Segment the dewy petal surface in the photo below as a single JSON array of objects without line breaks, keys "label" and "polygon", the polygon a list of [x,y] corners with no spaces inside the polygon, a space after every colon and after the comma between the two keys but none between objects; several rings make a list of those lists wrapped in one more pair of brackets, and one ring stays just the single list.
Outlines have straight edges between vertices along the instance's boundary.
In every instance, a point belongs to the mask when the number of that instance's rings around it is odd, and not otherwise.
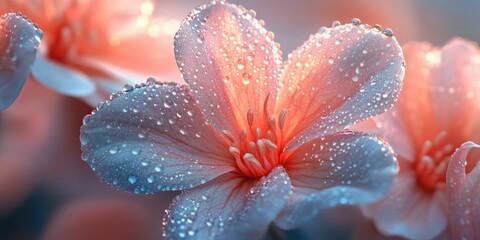
[{"label": "dewy petal surface", "polygon": [[262,239],[270,223],[285,205],[291,192],[291,182],[283,167],[279,166],[271,171],[269,175],[258,180],[242,178],[234,173],[227,173],[201,186],[184,192],[175,199],[167,212],[167,216],[164,221],[166,238],[171,239],[187,238],[198,239]]},{"label": "dewy petal surface", "polygon": [[316,215],[320,210],[341,205],[352,205],[376,201],[391,189],[396,173],[396,161],[393,151],[379,139],[362,133],[354,132],[341,132],[316,139],[303,145],[288,157],[285,168],[292,180],[294,192],[288,206],[277,220],[279,226],[286,229],[294,228]]},{"label": "dewy petal surface", "polygon": [[[225,129],[235,133],[240,131],[239,125],[245,128],[247,126],[246,113],[250,108],[256,111],[254,116],[263,116],[264,103],[267,95],[271,94],[268,104],[269,108],[273,106],[275,99],[278,80],[278,72],[281,65],[281,54],[273,39],[273,34],[267,32],[263,27],[260,21],[256,19],[253,11],[248,11],[229,3],[214,1],[194,10],[182,24],[175,37],[175,53],[178,66],[185,80],[189,85],[205,116],[211,124],[221,130]],[[263,120],[259,117],[254,117],[254,125]]]},{"label": "dewy petal surface", "polygon": [[467,156],[470,151],[476,148],[480,148],[480,146],[472,142],[466,142],[453,154],[447,171],[447,191],[451,217],[451,228],[454,239],[478,239],[480,236],[480,192],[479,188],[480,184],[480,167],[478,163],[477,164],[470,173],[466,174]]},{"label": "dewy petal surface", "polygon": [[34,24],[19,13],[10,12],[5,14],[0,17],[0,111],[10,106],[21,90],[28,76],[31,66],[35,60],[37,49],[40,43],[43,33]]},{"label": "dewy petal surface", "polygon": [[281,87],[278,97],[277,110],[288,109],[289,117],[286,122],[286,135],[290,137],[295,136],[295,140],[290,142],[288,146],[297,146],[312,139],[337,132],[352,124],[367,118],[384,112],[392,106],[400,92],[404,73],[403,56],[401,49],[394,37],[387,36],[378,30],[361,25],[348,24],[329,28],[322,28],[319,33],[313,35],[301,47],[290,54],[280,81]]},{"label": "dewy petal surface", "polygon": [[83,157],[102,180],[113,185],[117,188],[138,193],[149,193],[166,190],[180,190],[194,187],[227,172],[236,169],[230,159],[227,146],[222,137],[206,122],[187,87],[174,84],[162,84],[149,81],[137,88],[125,86],[123,94],[119,94],[110,101],[100,106],[98,112],[85,116],[80,138],[82,145]]}]

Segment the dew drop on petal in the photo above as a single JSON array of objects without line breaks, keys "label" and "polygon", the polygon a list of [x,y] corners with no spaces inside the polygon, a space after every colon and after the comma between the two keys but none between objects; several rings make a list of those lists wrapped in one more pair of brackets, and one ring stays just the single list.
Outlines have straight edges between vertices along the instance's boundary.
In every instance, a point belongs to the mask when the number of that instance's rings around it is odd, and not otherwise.
[{"label": "dew drop on petal", "polygon": [[128,181],[132,184],[136,183],[137,179],[135,176],[130,176],[128,179]]}]

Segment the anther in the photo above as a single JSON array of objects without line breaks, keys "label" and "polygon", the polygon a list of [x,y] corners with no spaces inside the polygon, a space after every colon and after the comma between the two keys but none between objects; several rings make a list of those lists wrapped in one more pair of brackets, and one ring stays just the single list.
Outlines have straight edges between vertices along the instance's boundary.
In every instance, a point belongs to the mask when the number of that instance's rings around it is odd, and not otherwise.
[{"label": "anther", "polygon": [[230,131],[226,130],[223,130],[221,131],[224,136],[231,142],[229,143],[233,143],[234,142],[234,138],[232,133]]},{"label": "anther", "polygon": [[245,153],[243,157],[244,160],[247,161],[248,161],[254,164],[255,166],[260,167],[261,167],[261,165],[259,161],[255,158],[255,156],[249,153]]},{"label": "anther", "polygon": [[246,129],[245,129],[241,130],[241,131],[239,135],[239,139],[240,143],[241,143],[245,142],[247,134],[247,133]]},{"label": "anther", "polygon": [[268,123],[269,127],[272,131],[274,134],[276,131],[276,120],[274,116],[273,115],[268,118]]},{"label": "anther", "polygon": [[275,137],[272,131],[270,130],[269,129],[266,133],[265,138],[272,141],[275,141],[274,137],[275,139]]},{"label": "anther", "polygon": [[254,135],[255,139],[256,140],[261,138],[262,137],[262,133],[260,128],[256,128]]},{"label": "anther", "polygon": [[254,110],[250,108],[247,112],[247,117],[248,125],[251,127],[253,124],[254,114]]},{"label": "anther", "polygon": [[276,143],[275,145],[272,141],[271,141],[267,139],[264,139],[263,142],[268,149],[274,151],[278,150],[277,149]]},{"label": "anther", "polygon": [[253,142],[249,142],[247,146],[247,152],[254,153],[256,153],[257,149],[257,147],[255,143]]}]

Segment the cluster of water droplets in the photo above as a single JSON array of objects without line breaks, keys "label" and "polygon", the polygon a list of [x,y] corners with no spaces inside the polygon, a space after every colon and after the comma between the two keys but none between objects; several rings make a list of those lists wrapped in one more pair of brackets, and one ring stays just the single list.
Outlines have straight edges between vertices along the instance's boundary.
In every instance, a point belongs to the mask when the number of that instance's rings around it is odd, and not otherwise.
[{"label": "cluster of water droplets", "polygon": [[0,82],[2,86],[0,89],[0,110],[4,109],[10,105],[18,94],[26,79],[31,66],[35,58],[37,49],[40,43],[43,34],[36,24],[32,22],[20,13],[9,12],[0,17],[0,70],[2,74],[0,77]]},{"label": "cluster of water droplets", "polygon": [[[201,138],[203,129],[208,125],[195,114],[198,110],[191,107],[194,101],[187,88],[173,83],[157,83],[154,79],[150,79],[146,82],[135,86],[127,85],[120,92],[112,94],[109,101],[99,104],[92,114],[84,116],[80,139],[83,151],[82,157],[103,180],[119,188],[138,193],[149,193],[168,190],[178,190],[192,187],[205,182],[213,176],[201,176],[200,171],[203,167],[199,162],[201,156],[188,155],[188,149],[181,149],[180,144],[187,144],[193,138]],[[200,147],[205,148],[211,141],[207,136],[204,142],[200,141]],[[178,164],[178,158],[188,158],[184,165]],[[170,175],[164,172],[169,171]]]},{"label": "cluster of water droplets", "polygon": [[[353,19],[351,24],[340,25],[338,21],[334,21],[331,28],[321,27],[318,33],[311,35],[301,48],[288,55],[287,66],[284,72],[285,78],[284,88],[289,91],[280,91],[280,98],[288,99],[288,104],[301,106],[305,101],[316,102],[304,114],[313,118],[320,119],[310,126],[312,136],[303,135],[295,137],[299,143],[307,141],[317,135],[331,134],[360,121],[384,112],[393,106],[400,93],[404,71],[403,55],[400,47],[391,34],[391,30],[387,29],[382,30],[379,25],[372,26],[363,24],[357,19]],[[300,89],[304,90],[302,94],[297,93]]]}]

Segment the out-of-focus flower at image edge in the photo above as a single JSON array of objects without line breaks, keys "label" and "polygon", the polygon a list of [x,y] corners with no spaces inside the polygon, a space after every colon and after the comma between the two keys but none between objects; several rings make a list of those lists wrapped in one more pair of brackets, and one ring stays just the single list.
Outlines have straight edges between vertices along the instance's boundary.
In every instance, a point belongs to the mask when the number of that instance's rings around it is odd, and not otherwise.
[{"label": "out-of-focus flower at image edge", "polygon": [[8,12],[0,17],[0,111],[5,109],[12,104],[22,88],[26,80],[36,56],[37,50],[43,34],[41,30],[29,20],[19,13]]},{"label": "out-of-focus flower at image edge", "polygon": [[[480,239],[480,191],[478,190],[480,185],[480,166],[478,162],[474,162],[467,163],[467,155],[471,150],[480,148],[480,146],[472,142],[466,142],[453,154],[449,164],[446,177],[447,179],[447,190],[449,207],[451,219],[450,222],[451,230],[453,239]],[[466,167],[469,165],[476,164],[470,172],[466,175]]]},{"label": "out-of-focus flower at image edge", "polygon": [[137,87],[125,86],[123,92],[112,95],[110,100],[85,117],[80,136],[84,158],[102,180],[120,189],[137,193],[152,193],[171,190],[186,190],[173,201],[164,220],[165,236],[169,239],[192,237],[200,239],[225,238],[262,238],[272,220],[282,229],[293,229],[318,214],[320,210],[341,205],[351,205],[376,201],[389,191],[396,173],[396,161],[390,147],[377,138],[363,133],[344,130],[347,126],[384,112],[392,106],[400,92],[404,71],[402,51],[389,29],[384,30],[364,25],[357,19],[346,25],[334,24],[333,28],[323,28],[312,36],[283,63],[278,44],[274,42],[272,33],[264,29],[263,23],[255,18],[255,13],[232,4],[214,1],[192,11],[182,24],[175,38],[175,53],[178,66],[189,86],[172,83],[160,83],[152,79]]},{"label": "out-of-focus flower at image edge", "polygon": [[[446,172],[452,153],[466,141],[480,141],[480,51],[476,44],[460,39],[454,39],[441,49],[435,48],[428,43],[409,42],[403,49],[407,66],[403,90],[396,105],[388,112],[375,118],[378,129],[372,131],[384,137],[398,155],[399,173],[392,191],[381,200],[363,209],[367,216],[371,217],[380,231],[387,235],[397,235],[412,239],[431,239],[446,232],[450,217],[446,195]],[[478,154],[471,154],[467,170],[469,172],[475,164]]]},{"label": "out-of-focus flower at image edge", "polygon": [[93,106],[108,97],[112,92],[117,92],[125,83],[134,84],[139,83],[148,77],[164,78],[173,81],[179,80],[179,74],[176,68],[172,48],[172,37],[179,24],[178,21],[163,18],[155,13],[155,1],[143,0],[106,0],[102,1],[86,0],[2,0],[0,4],[0,12],[14,11],[23,13],[40,26],[44,33],[44,38],[37,59],[32,67],[32,74],[33,78],[63,94],[76,97],[80,97]]}]

